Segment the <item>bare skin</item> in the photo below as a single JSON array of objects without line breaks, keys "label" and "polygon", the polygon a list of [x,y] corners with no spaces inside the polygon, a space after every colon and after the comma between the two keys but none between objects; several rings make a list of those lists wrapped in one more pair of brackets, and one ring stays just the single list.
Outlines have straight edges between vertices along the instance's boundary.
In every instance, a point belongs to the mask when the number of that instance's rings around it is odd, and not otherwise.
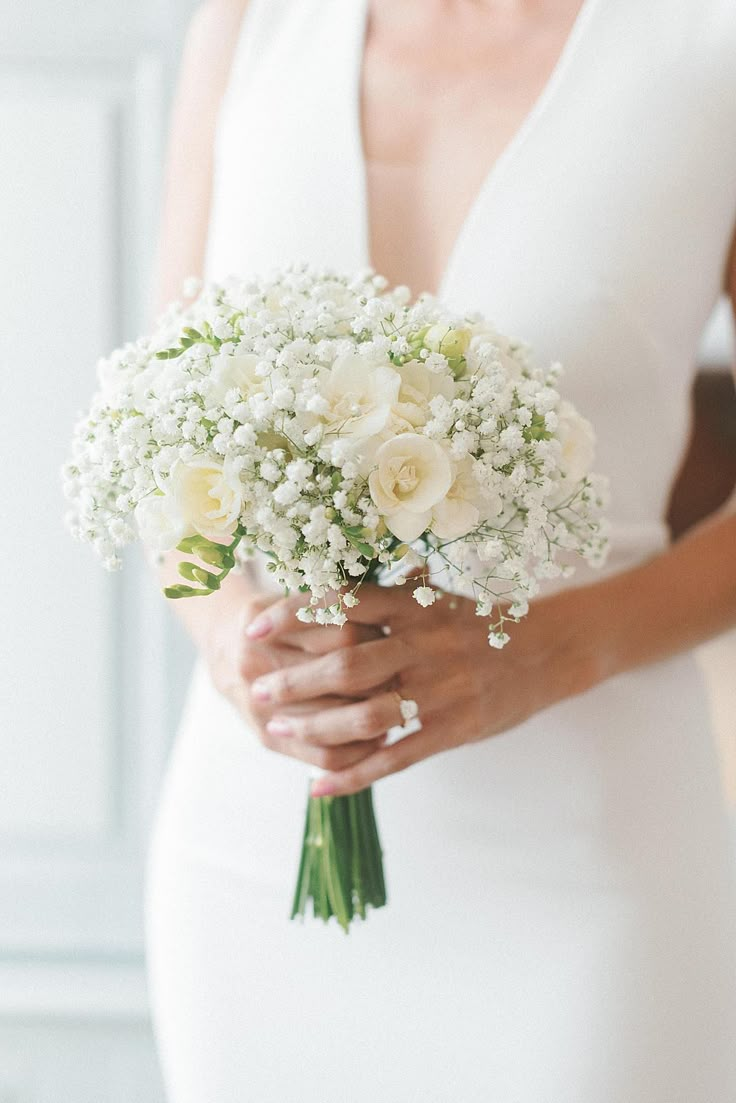
[{"label": "bare skin", "polygon": [[[491,651],[471,603],[442,601],[420,610],[406,589],[388,592],[366,585],[350,624],[341,630],[300,625],[293,613],[302,600],[255,593],[243,577],[231,577],[222,592],[202,602],[178,602],[176,608],[209,665],[216,686],[234,702],[268,748],[329,770],[312,792],[347,794],[438,752],[504,732],[540,710],[619,673],[684,651],[736,623],[736,517],[714,517],[660,556],[612,578],[538,601],[504,652]],[[394,283],[437,289],[459,229],[485,175],[517,131],[547,81],[578,13],[581,0],[373,0],[364,60],[362,116],[373,262]],[[160,253],[157,305],[179,296],[183,278],[201,271],[211,196],[211,153],[215,120],[245,2],[241,0],[210,0],[198,12],[189,35],[173,123]],[[385,730],[400,721],[397,692],[420,703],[423,730],[387,747]],[[736,310],[736,248],[723,281]],[[455,165],[451,181],[443,167]]]},{"label": "bare skin", "polygon": [[447,2],[443,0],[372,0],[363,67],[362,131],[368,195],[371,254],[374,266],[394,284],[406,284],[415,291],[437,291],[458,231],[488,172],[511,141],[548,81],[580,8],[580,0],[520,3]]}]

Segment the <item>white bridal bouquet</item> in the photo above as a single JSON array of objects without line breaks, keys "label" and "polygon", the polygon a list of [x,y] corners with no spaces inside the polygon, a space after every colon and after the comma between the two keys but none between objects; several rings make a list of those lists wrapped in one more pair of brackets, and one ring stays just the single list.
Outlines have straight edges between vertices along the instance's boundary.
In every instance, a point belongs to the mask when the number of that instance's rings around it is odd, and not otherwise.
[{"label": "white bridal bouquet", "polygon": [[[284,590],[304,593],[301,620],[343,625],[365,582],[408,582],[419,605],[431,605],[440,587],[474,599],[478,615],[488,618],[490,645],[505,646],[508,623],[523,617],[540,581],[570,572],[570,552],[598,565],[605,552],[602,481],[590,474],[594,442],[592,428],[558,392],[560,366],[536,366],[525,346],[499,333],[483,317],[455,317],[430,295],[411,302],[407,288],[387,289],[387,281],[371,272],[348,275],[296,265],[272,275],[187,288],[192,304],[169,307],[153,334],[117,350],[98,365],[99,389],[77,428],[64,474],[73,534],[93,545],[109,569],[119,567],[118,549],[139,538],[154,551],[180,550],[182,582],[164,591],[172,599],[207,596],[254,551],[267,556],[269,570]],[[342,927],[386,900],[381,854],[370,789],[353,796],[310,798],[292,916],[305,915],[309,899],[316,917],[336,916]]]}]

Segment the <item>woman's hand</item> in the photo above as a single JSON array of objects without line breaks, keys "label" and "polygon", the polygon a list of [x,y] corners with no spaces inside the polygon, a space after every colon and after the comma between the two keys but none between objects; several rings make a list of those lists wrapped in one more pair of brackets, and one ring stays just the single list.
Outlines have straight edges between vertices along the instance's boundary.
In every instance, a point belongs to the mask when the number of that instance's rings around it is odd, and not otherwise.
[{"label": "woman's hand", "polygon": [[[238,710],[266,746],[279,750],[267,726],[275,711],[271,703],[254,700],[250,692],[251,681],[266,675],[273,675],[317,656],[327,655],[375,638],[381,633],[372,627],[358,624],[347,626],[341,631],[325,626],[302,626],[292,612],[290,623],[286,623],[278,636],[263,641],[248,632],[248,626],[278,601],[278,595],[250,595],[244,600],[230,600],[220,608],[212,621],[204,653],[214,685]],[[328,770],[339,770],[356,763],[376,749],[382,742],[381,737],[366,741],[345,741],[339,746],[324,746],[305,743],[291,745],[290,753],[304,761]],[[307,718],[316,713],[353,703],[345,696],[328,691],[323,695],[310,695],[308,700],[292,705],[294,714]],[[303,598],[294,603],[294,609],[303,603]]]},{"label": "woman's hand", "polygon": [[[410,584],[400,589],[364,585],[360,591],[360,604],[351,611],[351,626],[324,629],[337,637],[363,626],[383,629],[381,637],[353,642],[317,656],[303,654],[250,682],[251,701],[271,715],[264,726],[271,748],[308,761],[307,749],[337,750],[362,746],[371,750],[340,766],[326,766],[330,773],[312,786],[314,796],[352,793],[433,754],[506,731],[543,708],[592,686],[603,675],[603,663],[596,645],[592,610],[586,610],[585,590],[574,590],[538,600],[527,618],[514,628],[512,641],[500,652],[487,643],[487,621],[475,615],[474,602],[446,595],[425,610],[412,599]],[[275,602],[250,625],[249,632],[262,648],[274,647],[315,630],[296,621],[294,612],[303,602],[302,596]],[[389,728],[402,724],[401,699],[417,701],[422,728],[387,747],[380,739]]]}]

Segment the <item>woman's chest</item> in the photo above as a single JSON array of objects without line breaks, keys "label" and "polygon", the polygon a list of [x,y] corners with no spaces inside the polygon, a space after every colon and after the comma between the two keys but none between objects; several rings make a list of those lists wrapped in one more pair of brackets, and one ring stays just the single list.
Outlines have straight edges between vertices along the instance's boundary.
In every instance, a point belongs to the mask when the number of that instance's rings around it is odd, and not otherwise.
[{"label": "woman's chest", "polygon": [[415,291],[437,290],[461,228],[494,165],[510,145],[539,100],[563,51],[581,2],[574,0],[561,4],[553,17],[545,21],[484,15],[472,22],[446,15],[445,24],[427,28],[408,39],[393,34],[394,20],[369,19],[359,83],[361,140],[366,188],[366,210],[372,262],[393,284],[406,283]]},{"label": "woman's chest", "polygon": [[[549,77],[539,74],[536,85],[506,72],[505,83],[481,73],[474,82],[451,84],[431,66],[413,71],[397,63],[391,80],[381,78],[366,47],[363,17],[366,0],[279,0],[284,17],[271,25],[271,39],[257,23],[230,88],[220,121],[207,274],[262,270],[299,260],[350,270],[372,262],[394,281],[439,291],[454,307],[484,310],[503,328],[522,333],[541,349],[558,348],[565,333],[577,327],[592,294],[619,302],[626,316],[656,342],[678,350],[693,348],[721,281],[736,204],[736,145],[727,139],[736,125],[736,87],[718,27],[706,35],[692,5],[663,25],[664,3],[656,2],[651,13],[630,1],[589,0],[563,52]],[[259,0],[262,19],[270,18],[272,0]]]}]

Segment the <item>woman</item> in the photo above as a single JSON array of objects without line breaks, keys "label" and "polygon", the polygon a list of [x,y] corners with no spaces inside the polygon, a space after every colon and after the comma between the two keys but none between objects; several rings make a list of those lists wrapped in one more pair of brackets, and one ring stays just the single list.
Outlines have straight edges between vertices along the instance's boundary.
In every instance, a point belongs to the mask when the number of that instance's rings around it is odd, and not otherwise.
[{"label": "woman", "polygon": [[[733,239],[736,208],[736,7],[723,0],[302,0],[209,0],[191,29],[174,128],[161,257],[160,302],[176,296],[184,275],[257,271],[301,258],[350,270],[370,262],[393,282],[436,291],[458,310],[479,309],[567,368],[566,391],[598,429],[598,468],[612,479],[613,546],[609,569],[541,597],[501,654],[488,648],[483,625],[463,599],[420,609],[401,592],[365,589],[354,625],[341,632],[299,625],[292,601],[264,590],[258,567],[204,603],[178,603],[202,656],[166,781],[149,869],[148,930],[154,1016],[171,1103],[267,1101],[429,1103],[729,1103],[736,1090],[736,900],[728,825],[721,799],[704,692],[690,648],[736,621],[736,519],[714,520],[670,548],[662,517],[686,439],[692,363],[701,329],[721,290],[736,291]],[[303,762],[327,769],[318,791],[347,794],[375,781],[391,902],[344,938],[336,928],[287,922],[307,784]],[[400,719],[391,685],[419,703],[422,730],[388,747],[382,735]]]}]

